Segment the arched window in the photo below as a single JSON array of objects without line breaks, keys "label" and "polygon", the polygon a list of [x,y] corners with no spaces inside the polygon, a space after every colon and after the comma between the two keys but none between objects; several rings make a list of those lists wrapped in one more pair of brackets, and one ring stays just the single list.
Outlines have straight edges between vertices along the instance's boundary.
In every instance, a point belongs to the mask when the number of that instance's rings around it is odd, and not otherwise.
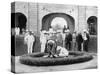
[{"label": "arched window", "polygon": [[90,17],[89,17],[87,21],[89,30],[90,35],[96,35],[97,33],[97,17],[96,16],[92,16]]},{"label": "arched window", "polygon": [[20,33],[22,33],[24,29],[25,30],[26,29],[26,25],[27,19],[25,15],[22,13],[18,12],[16,13],[11,13],[11,28],[14,28],[19,27],[20,29]]}]

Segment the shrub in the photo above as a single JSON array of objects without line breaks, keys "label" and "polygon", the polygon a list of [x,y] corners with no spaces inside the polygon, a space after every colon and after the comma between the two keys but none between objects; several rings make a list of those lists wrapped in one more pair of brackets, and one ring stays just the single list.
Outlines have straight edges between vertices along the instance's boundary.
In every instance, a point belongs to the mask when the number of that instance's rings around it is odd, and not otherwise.
[{"label": "shrub", "polygon": [[91,60],[93,58],[92,55],[86,54],[88,53],[76,52],[69,52],[69,56],[67,57],[58,57],[54,58],[46,57],[47,58],[43,57],[41,57],[47,54],[45,53],[36,53],[24,55],[20,57],[20,62],[23,64],[35,66],[47,66],[60,65],[65,65],[79,63]]}]

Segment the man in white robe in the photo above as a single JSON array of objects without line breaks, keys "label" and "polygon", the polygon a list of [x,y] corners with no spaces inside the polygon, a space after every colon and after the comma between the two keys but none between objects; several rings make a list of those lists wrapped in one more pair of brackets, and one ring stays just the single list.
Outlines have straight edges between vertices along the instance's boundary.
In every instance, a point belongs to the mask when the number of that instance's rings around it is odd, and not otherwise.
[{"label": "man in white robe", "polygon": [[41,48],[41,52],[44,52],[45,51],[45,47],[47,39],[46,38],[46,33],[45,35],[46,31],[44,29],[42,32],[41,30],[40,38]]},{"label": "man in white robe", "polygon": [[31,53],[32,53],[33,49],[32,50],[33,46],[33,45],[35,41],[35,37],[34,37],[32,32],[27,32],[27,34],[24,38],[24,40],[27,45],[28,54]]}]

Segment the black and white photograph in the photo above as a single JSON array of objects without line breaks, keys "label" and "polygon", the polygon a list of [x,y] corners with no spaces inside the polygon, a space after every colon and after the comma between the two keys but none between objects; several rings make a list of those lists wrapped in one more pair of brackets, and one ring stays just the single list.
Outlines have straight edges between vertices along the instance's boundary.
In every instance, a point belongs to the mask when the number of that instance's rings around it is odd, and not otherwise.
[{"label": "black and white photograph", "polygon": [[11,3],[11,71],[14,73],[26,73],[43,72],[62,71],[80,70],[91,69],[97,69],[98,67],[98,50],[97,46],[98,38],[98,7],[96,6],[81,5],[63,4],[50,3],[30,2],[24,2],[16,1]]}]

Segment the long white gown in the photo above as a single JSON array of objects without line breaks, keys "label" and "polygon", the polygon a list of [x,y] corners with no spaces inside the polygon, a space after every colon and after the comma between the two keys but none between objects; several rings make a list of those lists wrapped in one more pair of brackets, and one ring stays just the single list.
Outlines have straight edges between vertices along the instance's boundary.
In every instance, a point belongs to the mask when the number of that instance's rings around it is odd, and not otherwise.
[{"label": "long white gown", "polygon": [[40,38],[41,48],[41,52],[44,52],[45,50],[46,40],[46,36],[42,33],[41,32]]},{"label": "long white gown", "polygon": [[32,53],[33,43],[34,45],[35,39],[33,35],[26,35],[24,39],[25,43],[26,41],[28,53]]}]

